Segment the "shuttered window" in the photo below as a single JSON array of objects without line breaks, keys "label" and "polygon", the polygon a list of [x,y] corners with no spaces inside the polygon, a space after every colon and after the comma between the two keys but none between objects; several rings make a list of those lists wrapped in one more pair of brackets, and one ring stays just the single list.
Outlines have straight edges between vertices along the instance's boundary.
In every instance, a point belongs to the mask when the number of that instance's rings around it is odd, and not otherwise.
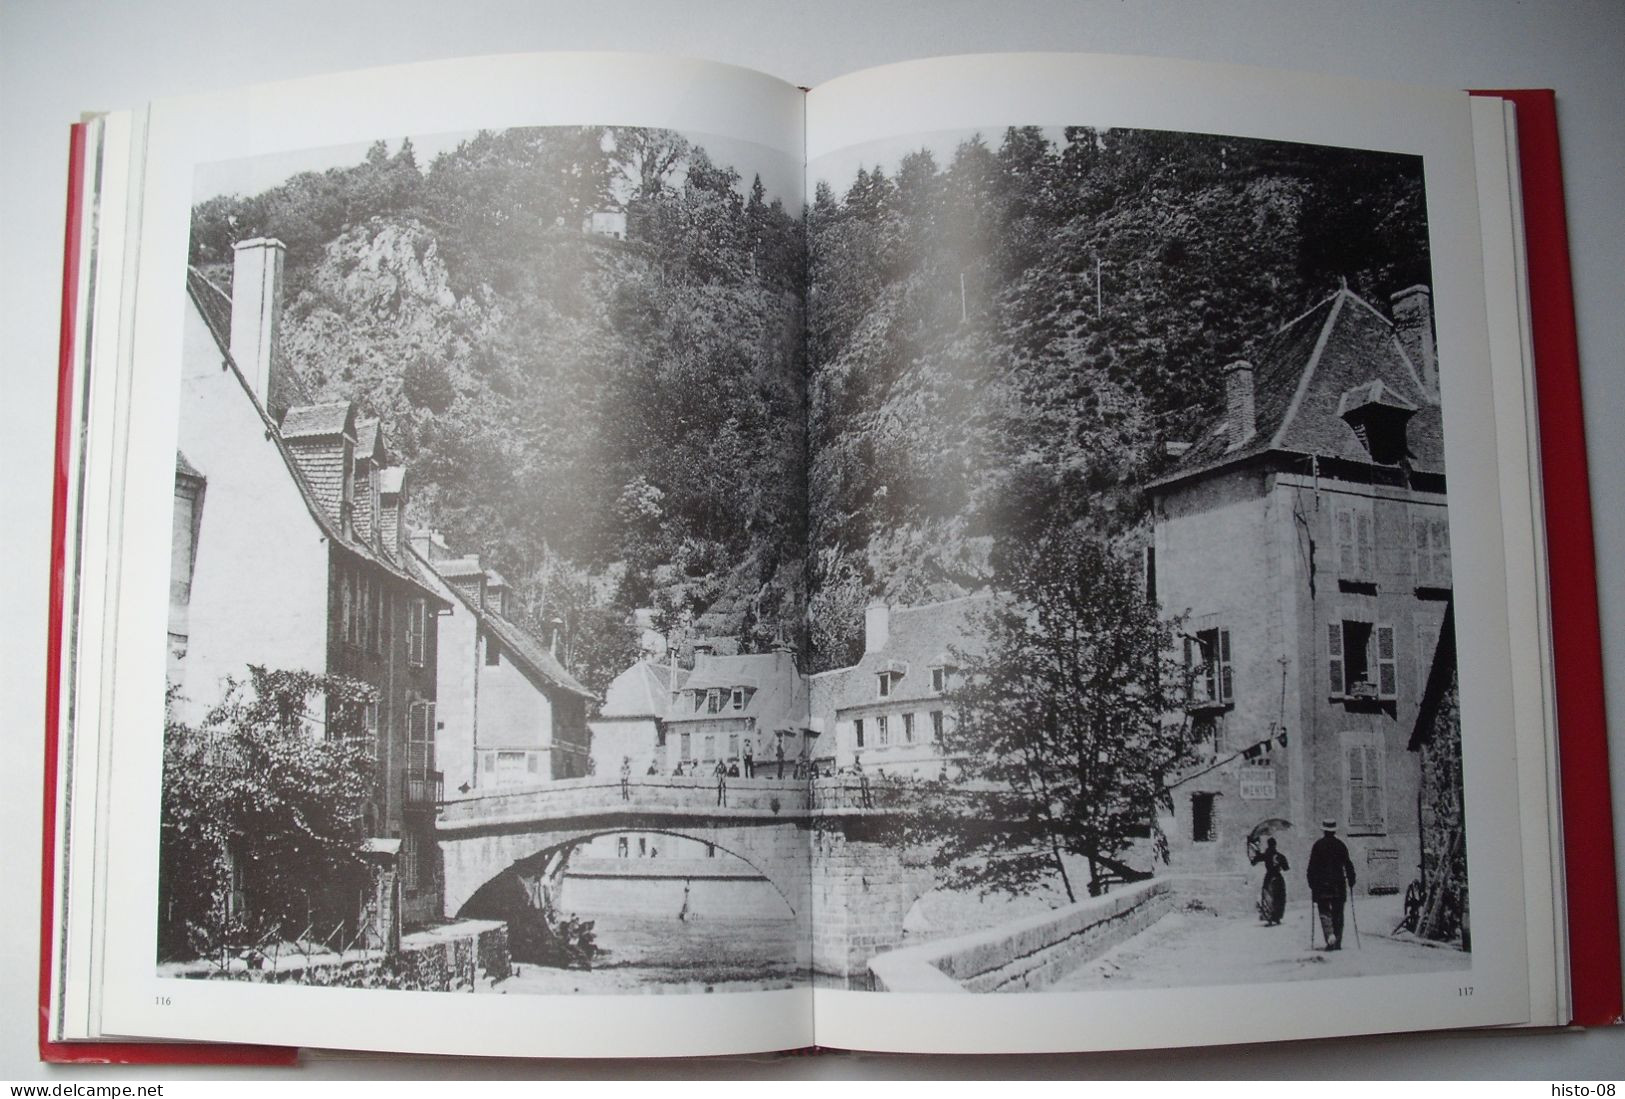
[{"label": "shuttered window", "polygon": [[1376,578],[1375,557],[1374,516],[1369,501],[1356,501],[1339,502],[1334,508],[1334,519],[1338,572],[1339,579],[1357,583],[1374,583]]},{"label": "shuttered window", "polygon": [[1228,705],[1234,702],[1234,679],[1231,661],[1231,644],[1229,630],[1222,628],[1199,630],[1194,636],[1186,637],[1184,646],[1187,674],[1190,684],[1190,698],[1193,705]]},{"label": "shuttered window", "polygon": [[1376,680],[1378,699],[1395,700],[1398,695],[1397,668],[1397,656],[1394,626],[1380,623],[1374,629],[1374,641],[1376,649]]},{"label": "shuttered window", "polygon": [[1443,515],[1415,514],[1411,522],[1413,560],[1417,587],[1447,588],[1451,586],[1451,559],[1447,518]]},{"label": "shuttered window", "polygon": [[1353,833],[1379,833],[1385,831],[1385,814],[1382,781],[1382,763],[1380,747],[1375,745],[1352,745],[1345,749],[1346,785],[1348,804],[1348,830]]}]

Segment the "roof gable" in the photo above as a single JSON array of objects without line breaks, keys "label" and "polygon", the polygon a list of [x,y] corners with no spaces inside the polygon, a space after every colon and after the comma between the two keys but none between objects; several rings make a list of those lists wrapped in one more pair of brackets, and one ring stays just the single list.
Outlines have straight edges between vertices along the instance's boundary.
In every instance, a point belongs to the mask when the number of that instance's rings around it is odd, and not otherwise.
[{"label": "roof gable", "polygon": [[1229,423],[1222,412],[1211,420],[1173,469],[1151,485],[1154,489],[1271,452],[1282,452],[1373,465],[1374,459],[1345,413],[1362,390],[1388,408],[1416,410],[1405,427],[1405,456],[1414,470],[1443,473],[1442,421],[1437,407],[1399,341],[1391,322],[1363,299],[1344,287],[1280,328],[1260,356],[1254,375],[1255,436],[1239,447],[1229,448]]}]

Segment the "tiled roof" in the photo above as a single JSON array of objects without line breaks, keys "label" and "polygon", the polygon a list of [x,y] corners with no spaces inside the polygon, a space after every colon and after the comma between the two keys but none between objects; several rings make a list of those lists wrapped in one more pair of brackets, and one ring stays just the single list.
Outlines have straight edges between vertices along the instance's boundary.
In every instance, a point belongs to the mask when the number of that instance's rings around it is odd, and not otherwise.
[{"label": "tiled roof", "polygon": [[606,693],[605,705],[600,712],[600,717],[665,717],[671,706],[672,683],[674,678],[680,690],[685,681],[687,672],[680,668],[673,669],[670,664],[640,660],[618,675]]},{"label": "tiled roof", "polygon": [[1152,484],[1155,489],[1272,452],[1375,464],[1353,427],[1342,418],[1351,391],[1379,389],[1381,402],[1389,407],[1418,409],[1405,427],[1410,467],[1421,472],[1444,473],[1442,423],[1438,408],[1396,336],[1392,323],[1363,299],[1343,288],[1281,328],[1262,353],[1254,371],[1255,434],[1238,448],[1230,449],[1229,422],[1221,409],[1173,469]]},{"label": "tiled roof", "polygon": [[[943,696],[932,688],[931,667],[954,664],[954,653],[976,652],[982,644],[977,620],[994,606],[992,593],[983,592],[946,601],[913,607],[895,607],[890,610],[887,643],[876,651],[865,652],[856,665],[813,675],[811,686],[813,713],[824,718],[858,705],[937,700]],[[894,672],[890,692],[883,700],[878,693],[878,678],[883,669]]]},{"label": "tiled roof", "polygon": [[735,710],[726,706],[717,714],[707,713],[703,705],[698,711],[678,705],[671,712],[669,721],[676,723],[754,718],[759,729],[766,732],[805,727],[808,715],[806,678],[797,670],[791,653],[773,653],[705,657],[681,686],[682,691],[730,688],[734,686],[754,687],[743,708]]},{"label": "tiled roof", "polygon": [[590,700],[598,697],[567,672],[548,649],[525,628],[487,608],[482,607],[462,589],[447,581],[446,566],[468,563],[471,557],[427,563],[408,540],[404,558],[414,570],[428,575],[426,581],[439,592],[445,593],[466,607],[480,625],[495,635],[512,658],[532,675],[547,684]]},{"label": "tiled roof", "polygon": [[[221,291],[194,269],[188,268],[187,281],[188,295],[214,339],[219,351],[265,426],[267,437],[274,442],[313,519],[332,544],[414,585],[436,602],[443,602],[432,586],[408,569],[404,562],[399,563],[380,553],[370,545],[345,537],[337,522],[328,513],[291,450],[281,430],[261,403],[229,352],[230,301]],[[322,408],[349,407],[347,403],[339,402]]]},{"label": "tiled roof", "polygon": [[567,672],[547,648],[527,630],[499,614],[486,610],[479,613],[480,621],[497,636],[506,649],[530,666],[532,672],[557,687],[590,700],[595,699],[595,695]]},{"label": "tiled roof", "polygon": [[283,438],[290,441],[308,438],[317,438],[356,432],[353,403],[348,401],[338,401],[290,408],[283,420],[281,431]]}]

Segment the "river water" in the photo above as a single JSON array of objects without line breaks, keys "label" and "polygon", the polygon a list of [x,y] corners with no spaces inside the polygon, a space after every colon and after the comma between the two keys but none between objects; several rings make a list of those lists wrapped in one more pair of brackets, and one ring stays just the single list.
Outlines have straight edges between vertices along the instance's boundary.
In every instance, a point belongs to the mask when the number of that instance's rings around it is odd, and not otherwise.
[{"label": "river water", "polygon": [[516,961],[516,975],[496,985],[495,991],[512,994],[569,993],[601,994],[635,992],[666,994],[751,991],[789,988],[804,982],[809,962],[808,945],[799,939],[793,919],[686,919],[612,914],[592,916],[601,952],[591,970],[559,969]]}]

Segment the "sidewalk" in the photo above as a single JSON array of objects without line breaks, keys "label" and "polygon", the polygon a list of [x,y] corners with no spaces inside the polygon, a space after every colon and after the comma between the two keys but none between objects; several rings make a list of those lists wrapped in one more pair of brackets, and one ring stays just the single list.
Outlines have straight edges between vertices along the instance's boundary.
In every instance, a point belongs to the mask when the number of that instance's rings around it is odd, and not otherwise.
[{"label": "sidewalk", "polygon": [[1197,901],[1178,902],[1175,910],[1133,938],[1086,964],[1048,988],[1049,992],[1109,988],[1239,984],[1469,969],[1472,956],[1452,946],[1421,943],[1405,934],[1392,935],[1403,908],[1399,896],[1357,897],[1355,903],[1361,935],[1357,946],[1353,919],[1346,915],[1343,948],[1337,952],[1326,952],[1317,920],[1314,930],[1315,947],[1310,947],[1310,905],[1306,894],[1289,898],[1287,915],[1280,926],[1265,927],[1255,915],[1222,915]]}]

